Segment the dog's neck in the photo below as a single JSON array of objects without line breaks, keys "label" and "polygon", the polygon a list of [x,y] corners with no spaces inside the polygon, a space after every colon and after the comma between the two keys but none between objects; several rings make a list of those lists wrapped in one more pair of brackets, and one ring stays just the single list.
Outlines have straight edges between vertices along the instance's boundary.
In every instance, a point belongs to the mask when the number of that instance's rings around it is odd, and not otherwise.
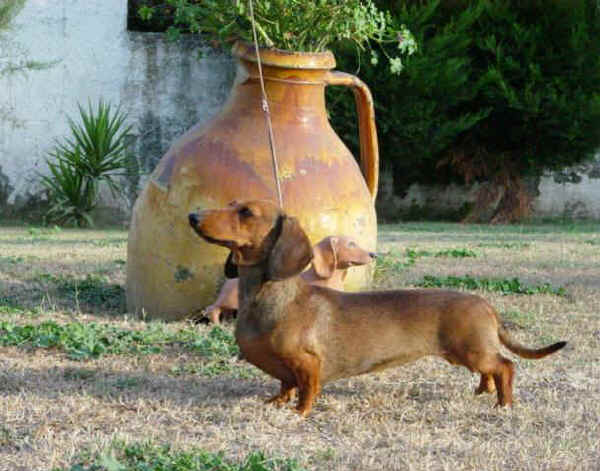
[{"label": "dog's neck", "polygon": [[312,285],[328,287],[336,289],[343,289],[346,272],[345,270],[335,269],[331,277],[327,278],[319,276],[313,266],[311,265],[310,269],[302,273],[301,276],[305,281],[312,284]]},{"label": "dog's neck", "polygon": [[287,312],[285,308],[298,294],[307,283],[298,276],[294,276],[284,280],[276,281],[265,280],[265,268],[262,264],[256,266],[239,266],[239,289],[238,296],[239,304],[236,331],[248,329],[258,332],[272,328],[272,324],[280,320]]},{"label": "dog's neck", "polygon": [[265,268],[262,263],[261,265],[247,266],[238,266],[239,280],[239,288],[238,297],[239,307],[241,308],[256,298],[257,294],[260,292],[261,288],[265,282],[264,276]]}]

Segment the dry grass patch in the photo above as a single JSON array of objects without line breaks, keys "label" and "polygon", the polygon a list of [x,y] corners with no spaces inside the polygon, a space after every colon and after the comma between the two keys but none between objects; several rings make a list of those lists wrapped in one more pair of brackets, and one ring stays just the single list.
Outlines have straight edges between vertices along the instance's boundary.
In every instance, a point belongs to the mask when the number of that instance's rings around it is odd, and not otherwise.
[{"label": "dry grass patch", "polygon": [[517,469],[596,470],[600,461],[600,295],[600,254],[596,229],[590,225],[488,226],[419,223],[380,227],[380,256],[376,280],[377,287],[415,286],[429,276],[440,281],[449,277],[502,280],[518,279],[522,286],[549,286],[566,290],[562,295],[541,291],[522,295],[507,289],[489,292],[486,283],[473,287],[502,311],[504,322],[516,338],[532,346],[564,339],[570,343],[562,352],[535,362],[516,358],[515,406],[509,410],[494,409],[495,398],[473,396],[478,379],[465,369],[453,367],[438,359],[428,358],[402,368],[327,384],[310,417],[303,421],[290,411],[263,405],[263,401],[277,390],[278,383],[238,358],[229,325],[220,330],[184,323],[145,323],[122,312],[127,233],[120,230],[78,230],[31,228],[0,228],[0,346],[0,412],[0,471],[57,469],[71,471],[155,469],[189,470],[368,470],[397,469],[426,470]]}]

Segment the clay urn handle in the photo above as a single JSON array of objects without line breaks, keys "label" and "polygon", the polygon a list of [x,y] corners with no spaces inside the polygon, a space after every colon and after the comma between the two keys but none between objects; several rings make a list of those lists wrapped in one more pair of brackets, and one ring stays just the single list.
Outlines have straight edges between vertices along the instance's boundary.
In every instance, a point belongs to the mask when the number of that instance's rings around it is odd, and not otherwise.
[{"label": "clay urn handle", "polygon": [[325,83],[328,85],[340,85],[350,87],[353,89],[357,109],[360,144],[360,166],[373,200],[374,201],[376,197],[378,189],[379,169],[379,156],[378,143],[372,95],[367,85],[355,76],[347,73],[336,71],[331,71],[326,74]]}]

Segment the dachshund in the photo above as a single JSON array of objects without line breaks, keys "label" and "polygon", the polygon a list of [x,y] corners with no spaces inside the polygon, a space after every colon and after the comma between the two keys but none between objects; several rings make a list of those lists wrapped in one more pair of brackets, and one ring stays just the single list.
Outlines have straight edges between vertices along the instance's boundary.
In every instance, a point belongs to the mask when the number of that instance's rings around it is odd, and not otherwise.
[{"label": "dachshund", "polygon": [[298,396],[296,410],[304,418],[309,414],[323,384],[339,379],[377,371],[433,355],[443,358],[452,364],[461,365],[482,376],[476,394],[497,392],[497,406],[510,406],[513,400],[514,363],[500,354],[501,345],[523,358],[534,359],[542,358],[564,347],[567,342],[560,342],[538,349],[528,348],[511,339],[500,323],[498,313],[486,300],[473,294],[437,289],[407,289],[350,293],[309,284],[299,275],[314,257],[309,240],[296,219],[287,215],[273,203],[263,200],[236,203],[226,208],[192,213],[188,217],[191,226],[205,241],[225,247],[231,251],[225,266],[226,277],[239,276],[239,310],[234,336],[245,359],[281,382],[280,392],[268,401],[280,406]]}]

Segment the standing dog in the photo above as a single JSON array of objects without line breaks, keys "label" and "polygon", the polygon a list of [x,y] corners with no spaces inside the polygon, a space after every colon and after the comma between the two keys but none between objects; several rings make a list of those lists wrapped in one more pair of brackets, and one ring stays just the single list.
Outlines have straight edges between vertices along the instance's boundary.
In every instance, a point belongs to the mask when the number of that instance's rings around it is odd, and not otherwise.
[{"label": "standing dog", "polygon": [[[312,284],[339,290],[343,290],[348,268],[367,264],[375,258],[375,254],[367,251],[360,247],[352,238],[341,236],[327,236],[313,247],[313,258],[310,268],[301,274],[303,279]],[[237,311],[238,307],[238,278],[227,279],[223,285],[215,302],[202,310],[202,317],[208,318],[213,324],[219,324],[222,314]]]},{"label": "standing dog", "polygon": [[266,201],[248,201],[221,209],[189,214],[189,221],[194,230],[207,241],[229,248],[231,253],[225,268],[229,277],[239,273],[240,303],[235,333],[239,347],[246,360],[281,381],[281,391],[269,401],[279,405],[289,402],[298,393],[297,412],[304,416],[309,415],[314,400],[324,383],[338,379],[380,370],[413,361],[424,356],[435,355],[479,373],[481,381],[476,393],[497,391],[498,406],[512,405],[513,399],[514,364],[500,353],[501,344],[523,358],[535,359],[544,357],[564,347],[564,341],[539,349],[531,349],[513,341],[499,323],[498,315],[492,306],[481,297],[460,292],[432,289],[418,289],[347,293],[309,284],[298,275],[314,257],[309,241],[296,219],[289,217],[273,204]]}]

